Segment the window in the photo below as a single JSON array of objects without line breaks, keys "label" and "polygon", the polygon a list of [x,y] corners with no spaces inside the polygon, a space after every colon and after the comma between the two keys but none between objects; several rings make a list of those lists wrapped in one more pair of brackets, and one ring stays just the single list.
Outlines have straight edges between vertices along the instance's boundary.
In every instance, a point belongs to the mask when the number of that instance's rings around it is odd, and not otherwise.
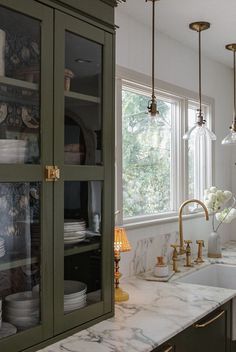
[{"label": "window", "polygon": [[[186,199],[196,197],[202,200],[204,189],[212,184],[212,152],[211,143],[203,148],[196,149],[192,142],[186,143],[182,138],[184,131],[195,123],[198,103],[187,96],[173,94],[173,88],[170,92],[158,91],[158,104],[159,116],[155,118],[151,117],[147,114],[147,104],[150,97],[150,87],[122,79],[118,79],[117,88],[117,152],[117,203],[116,207],[122,212],[120,222],[129,223],[152,220],[175,215],[181,202]],[[211,120],[211,103],[204,103],[204,113],[210,128]],[[190,207],[190,211],[198,210]]]},{"label": "window", "polygon": [[147,107],[148,95],[142,92],[132,90],[124,86],[122,90],[122,152],[123,168],[122,172],[123,186],[123,214],[124,218],[162,213],[172,211],[174,206],[171,197],[171,190],[173,182],[172,168],[173,168],[172,162],[174,158],[172,144],[173,125],[172,116],[174,117],[175,103],[162,99],[158,101],[158,108],[162,119],[164,123],[159,123],[160,118],[151,118],[146,114]]}]

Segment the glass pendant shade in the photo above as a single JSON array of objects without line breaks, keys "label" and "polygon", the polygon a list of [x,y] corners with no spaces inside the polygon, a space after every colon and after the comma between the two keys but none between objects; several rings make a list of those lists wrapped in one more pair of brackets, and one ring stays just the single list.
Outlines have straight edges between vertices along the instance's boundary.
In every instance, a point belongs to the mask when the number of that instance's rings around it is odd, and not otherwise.
[{"label": "glass pendant shade", "polygon": [[236,131],[232,130],[231,130],[229,134],[222,140],[222,145],[236,145]]},{"label": "glass pendant shade", "polygon": [[230,133],[221,141],[222,145],[227,146],[236,145],[236,43],[232,43],[234,44],[229,44],[225,46],[226,49],[232,51],[233,53],[233,63],[234,81],[234,119],[232,124],[230,128]]},{"label": "glass pendant shade", "polygon": [[215,134],[206,126],[204,124],[200,126],[196,122],[195,126],[194,126],[184,134],[183,139],[186,140],[195,139],[204,136],[208,139],[213,141],[217,139]]}]

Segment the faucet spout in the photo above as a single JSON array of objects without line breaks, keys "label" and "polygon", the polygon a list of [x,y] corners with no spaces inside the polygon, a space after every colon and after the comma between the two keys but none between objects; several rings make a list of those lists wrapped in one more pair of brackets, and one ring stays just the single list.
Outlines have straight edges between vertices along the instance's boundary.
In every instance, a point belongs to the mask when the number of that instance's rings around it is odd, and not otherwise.
[{"label": "faucet spout", "polygon": [[185,200],[187,201],[183,202],[179,209],[179,233],[180,245],[179,254],[184,254],[185,252],[184,244],[183,229],[183,222],[182,217],[183,213],[183,209],[187,204],[192,203],[196,203],[200,205],[201,205],[205,212],[205,217],[208,222],[209,218],[209,214],[207,209],[205,205],[202,201],[195,199],[191,199],[189,200]]}]

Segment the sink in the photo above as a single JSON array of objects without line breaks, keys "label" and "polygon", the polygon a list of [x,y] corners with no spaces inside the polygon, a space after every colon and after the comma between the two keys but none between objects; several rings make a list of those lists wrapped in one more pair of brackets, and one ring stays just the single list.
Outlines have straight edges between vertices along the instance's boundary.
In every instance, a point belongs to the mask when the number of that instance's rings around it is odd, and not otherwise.
[{"label": "sink", "polygon": [[[231,265],[219,264],[212,264],[202,268],[198,270],[188,274],[176,280],[178,282],[203,285],[208,286],[217,287],[236,290],[236,266]],[[233,340],[236,340],[236,296],[233,300],[232,311],[232,336]]]},{"label": "sink", "polygon": [[231,265],[219,264],[212,264],[202,268],[198,270],[191,273],[187,274],[183,277],[177,280],[179,282],[195,284],[217,287],[225,288],[234,289],[236,290],[236,266]]}]

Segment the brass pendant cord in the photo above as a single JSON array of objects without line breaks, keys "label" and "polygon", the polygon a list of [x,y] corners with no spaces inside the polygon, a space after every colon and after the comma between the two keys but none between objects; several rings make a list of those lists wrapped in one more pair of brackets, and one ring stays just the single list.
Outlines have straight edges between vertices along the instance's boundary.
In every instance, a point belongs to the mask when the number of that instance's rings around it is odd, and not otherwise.
[{"label": "brass pendant cord", "polygon": [[199,105],[200,103],[199,111],[199,115],[202,116],[202,83],[201,70],[202,66],[201,59],[201,30],[199,30],[199,59]]},{"label": "brass pendant cord", "polygon": [[155,98],[155,93],[154,89],[155,85],[155,1],[157,0],[152,0],[152,98]]},{"label": "brass pendant cord", "polygon": [[234,49],[233,54],[234,56],[233,57],[234,73],[234,123],[236,123],[236,53]]}]

